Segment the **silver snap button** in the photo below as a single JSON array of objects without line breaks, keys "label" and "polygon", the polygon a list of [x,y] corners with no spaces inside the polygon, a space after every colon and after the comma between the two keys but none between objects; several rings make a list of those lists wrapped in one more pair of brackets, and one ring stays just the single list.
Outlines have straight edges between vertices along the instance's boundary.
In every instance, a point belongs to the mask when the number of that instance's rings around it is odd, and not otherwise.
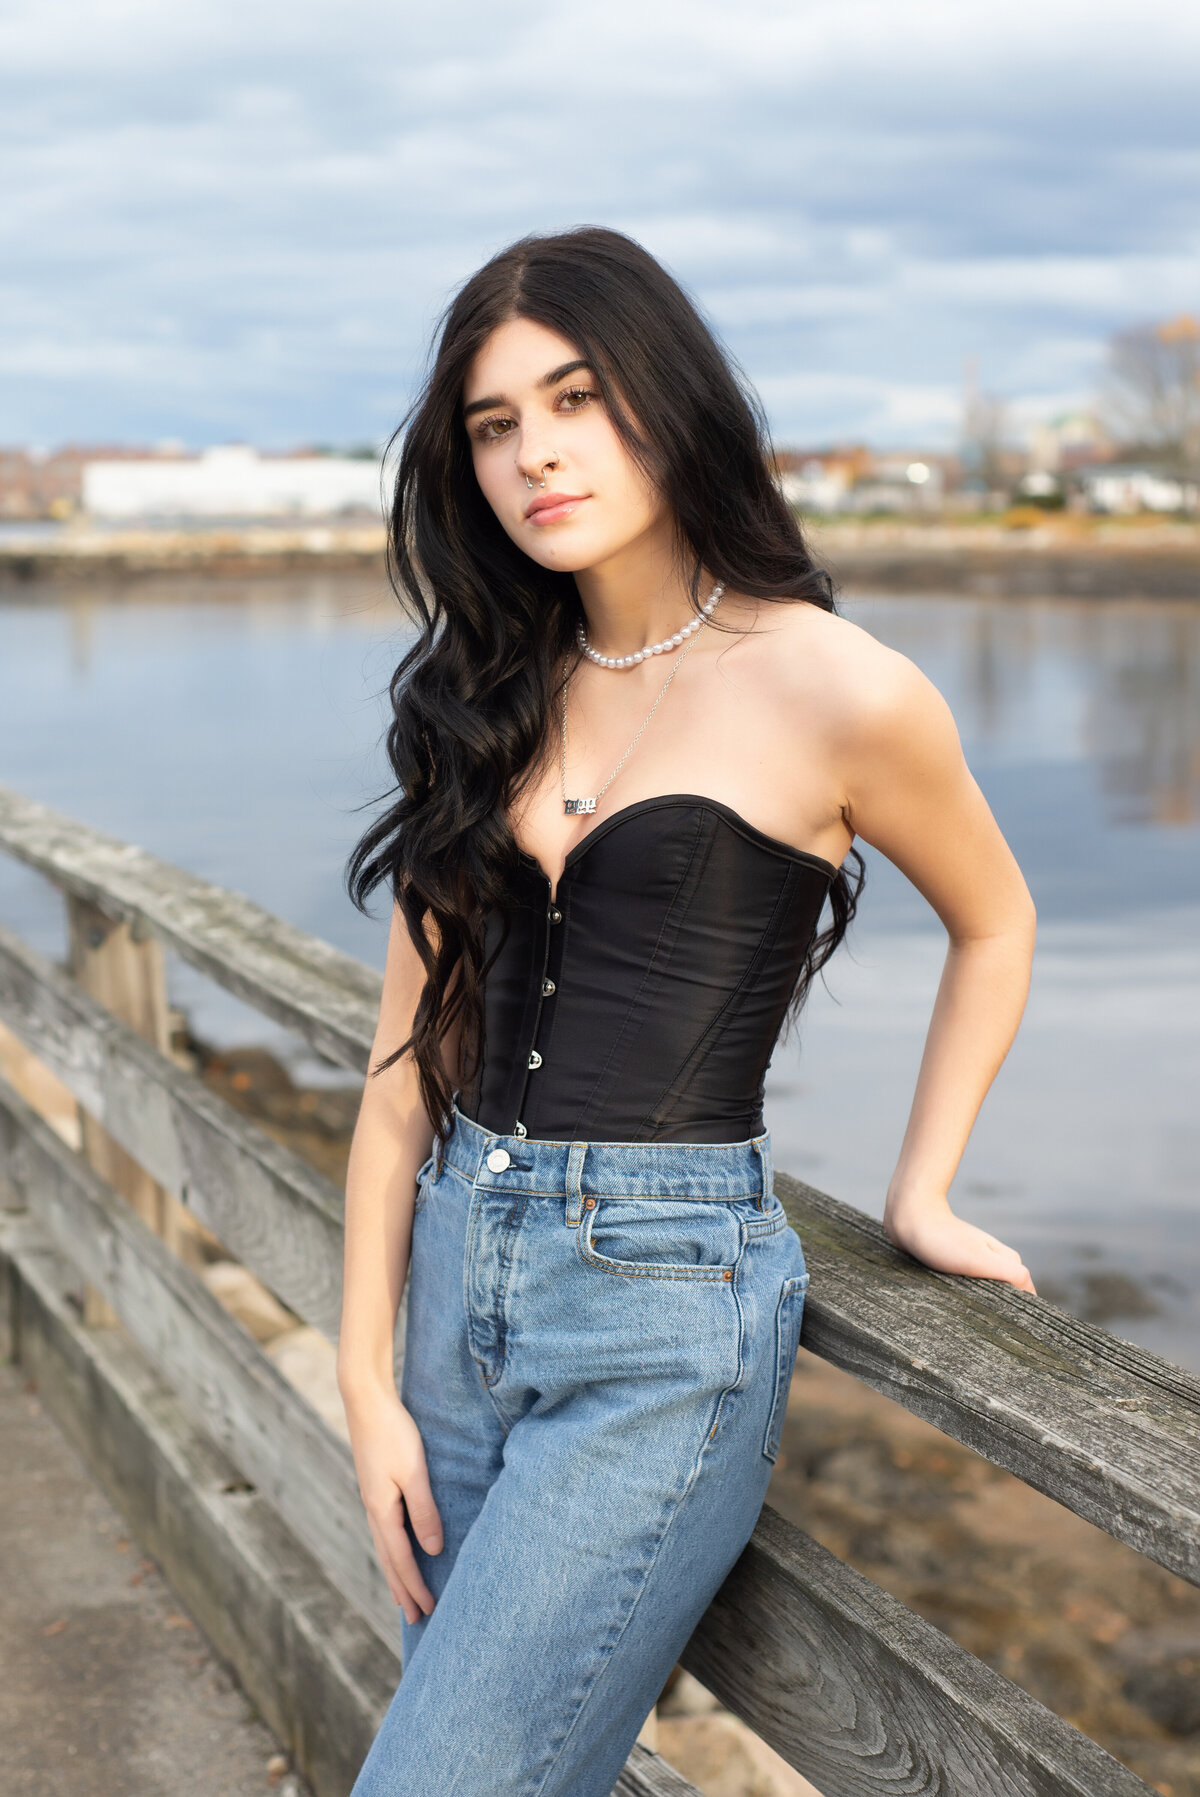
[{"label": "silver snap button", "polygon": [[507,1150],[499,1147],[489,1152],[486,1158],[486,1164],[489,1170],[495,1173],[501,1173],[511,1165],[511,1157]]},{"label": "silver snap button", "polygon": [[549,996],[553,994],[555,990],[555,982],[549,978],[545,978],[542,984],[542,996]]},{"label": "silver snap button", "polygon": [[562,913],[558,908],[552,907],[549,913],[549,919],[552,924],[557,925],[562,921]]},{"label": "silver snap button", "polygon": [[530,1053],[527,1065],[530,1070],[534,1070],[538,1068],[542,1065],[542,1057],[538,1051],[534,1050]]},{"label": "silver snap button", "polygon": [[527,1137],[528,1132],[523,1123],[518,1120],[514,1125],[514,1135],[523,1139]]}]

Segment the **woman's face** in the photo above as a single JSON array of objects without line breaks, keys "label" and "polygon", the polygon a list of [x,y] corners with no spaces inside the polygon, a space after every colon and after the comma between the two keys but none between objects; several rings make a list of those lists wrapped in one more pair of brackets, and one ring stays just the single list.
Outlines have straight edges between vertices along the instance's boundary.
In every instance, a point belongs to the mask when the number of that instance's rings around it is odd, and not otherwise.
[{"label": "woman's face", "polygon": [[480,487],[508,536],[539,565],[569,573],[597,567],[643,539],[660,535],[669,524],[667,509],[658,492],[633,461],[614,428],[592,372],[570,341],[539,323],[518,317],[498,327],[475,356],[463,385],[464,420]]}]

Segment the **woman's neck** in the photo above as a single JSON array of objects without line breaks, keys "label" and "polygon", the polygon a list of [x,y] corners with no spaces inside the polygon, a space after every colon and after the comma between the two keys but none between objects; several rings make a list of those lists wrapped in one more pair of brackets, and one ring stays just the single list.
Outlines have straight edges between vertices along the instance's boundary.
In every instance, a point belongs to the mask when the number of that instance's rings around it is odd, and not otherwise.
[{"label": "woman's neck", "polygon": [[578,572],[575,577],[585,615],[585,627],[589,643],[600,654],[615,657],[629,655],[676,632],[694,616],[688,585],[674,550],[635,554],[634,546],[596,567]]}]

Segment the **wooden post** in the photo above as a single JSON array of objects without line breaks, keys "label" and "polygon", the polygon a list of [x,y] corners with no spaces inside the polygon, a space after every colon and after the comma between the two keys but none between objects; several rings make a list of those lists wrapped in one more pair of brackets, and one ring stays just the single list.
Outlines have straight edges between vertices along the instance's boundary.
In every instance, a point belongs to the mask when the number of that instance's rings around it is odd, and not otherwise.
[{"label": "wooden post", "polygon": [[[127,924],[117,922],[88,900],[68,895],[67,906],[70,970],[86,992],[164,1053],[169,1053],[170,1031],[166,991],[165,961],[160,943],[152,937],[138,939]],[[181,1218],[182,1207],[81,1108],[80,1116],[83,1152],[90,1164],[126,1199],[147,1225],[178,1253],[185,1225]],[[117,1320],[115,1311],[91,1285],[84,1285],[84,1322],[94,1326],[110,1325]]]}]

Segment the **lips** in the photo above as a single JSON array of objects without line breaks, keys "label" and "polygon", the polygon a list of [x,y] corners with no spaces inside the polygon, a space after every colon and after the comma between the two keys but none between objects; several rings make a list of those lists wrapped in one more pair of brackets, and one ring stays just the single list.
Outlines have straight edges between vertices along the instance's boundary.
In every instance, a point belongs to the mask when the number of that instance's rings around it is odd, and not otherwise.
[{"label": "lips", "polygon": [[525,511],[525,519],[535,522],[553,522],[557,516],[569,516],[569,510],[586,499],[587,495],[575,495],[553,492],[540,493],[530,501]]}]

